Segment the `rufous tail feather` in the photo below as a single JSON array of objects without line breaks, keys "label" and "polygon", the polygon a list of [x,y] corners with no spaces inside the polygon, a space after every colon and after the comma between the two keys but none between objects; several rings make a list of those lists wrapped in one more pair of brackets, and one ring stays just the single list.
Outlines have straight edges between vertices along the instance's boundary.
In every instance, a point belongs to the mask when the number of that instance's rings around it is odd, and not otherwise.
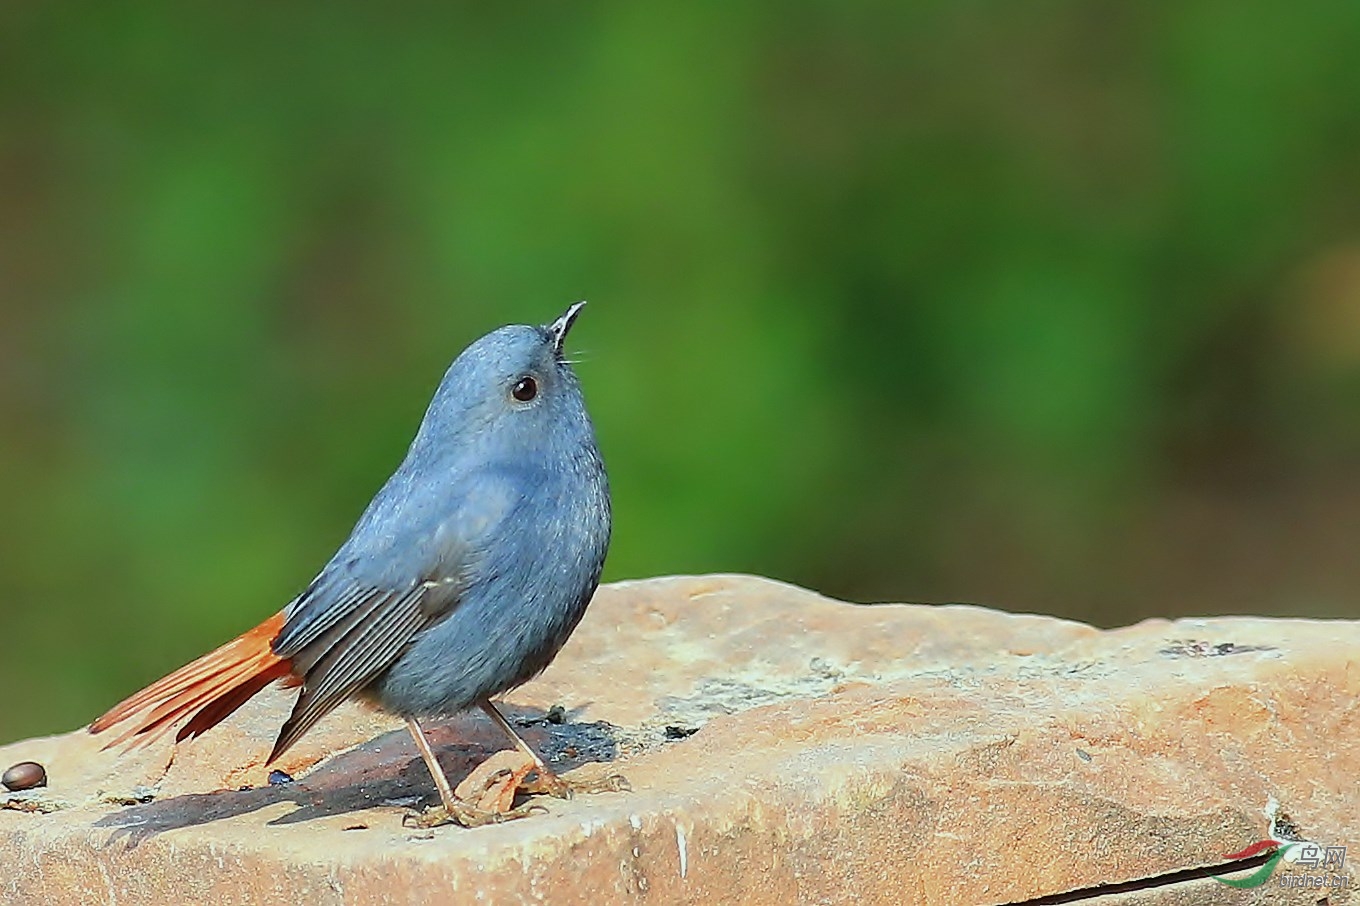
[{"label": "rufous tail feather", "polygon": [[284,624],[284,615],[279,613],[231,641],[155,682],[116,705],[89,725],[89,731],[96,734],[126,722],[120,733],[105,745],[106,749],[131,740],[134,746],[149,744],[177,726],[176,741],[197,736],[219,723],[272,681],[291,678],[290,660],[274,655],[271,645]]}]

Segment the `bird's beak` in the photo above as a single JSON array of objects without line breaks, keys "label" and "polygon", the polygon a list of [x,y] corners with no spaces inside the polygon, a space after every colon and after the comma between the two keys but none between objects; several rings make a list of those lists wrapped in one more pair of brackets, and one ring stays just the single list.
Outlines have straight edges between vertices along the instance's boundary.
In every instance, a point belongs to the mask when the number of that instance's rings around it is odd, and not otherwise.
[{"label": "bird's beak", "polygon": [[552,339],[555,351],[560,357],[566,336],[580,312],[586,304],[584,300],[572,304],[562,315],[545,328]]}]

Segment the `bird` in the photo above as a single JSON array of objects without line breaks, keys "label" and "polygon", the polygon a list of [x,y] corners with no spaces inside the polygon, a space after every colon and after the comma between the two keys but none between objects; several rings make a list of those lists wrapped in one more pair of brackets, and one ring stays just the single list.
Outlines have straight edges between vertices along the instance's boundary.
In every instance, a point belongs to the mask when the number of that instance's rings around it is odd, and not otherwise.
[{"label": "bird", "polygon": [[539,674],[555,657],[583,616],[601,577],[612,533],[609,481],[577,378],[563,345],[585,302],[577,302],[546,326],[508,325],[484,335],[461,352],[444,373],[404,459],[362,513],[349,536],[300,595],[262,623],[123,700],[88,725],[92,734],[119,730],[104,748],[145,744],[174,730],[176,743],[208,731],[272,682],[301,689],[266,762],[272,763],[339,703],[355,697],[403,719],[441,797],[428,824],[451,820],[471,827],[498,818],[456,798],[420,723],[479,707],[533,763],[541,791],[568,797],[573,786],[554,774],[508,723],[491,699]]}]

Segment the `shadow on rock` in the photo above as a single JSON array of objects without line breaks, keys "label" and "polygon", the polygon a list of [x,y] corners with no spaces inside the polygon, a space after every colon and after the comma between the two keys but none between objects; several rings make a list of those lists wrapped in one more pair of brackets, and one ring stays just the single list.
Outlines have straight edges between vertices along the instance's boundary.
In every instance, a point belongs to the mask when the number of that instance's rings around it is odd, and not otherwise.
[{"label": "shadow on rock", "polygon": [[[108,846],[124,845],[128,850],[163,832],[197,826],[254,812],[286,801],[298,805],[295,810],[266,822],[271,826],[283,826],[375,808],[410,809],[434,804],[439,800],[431,778],[405,730],[395,730],[322,761],[298,780],[271,786],[188,794],[128,807],[99,819],[94,826],[113,829]],[[614,726],[604,722],[560,722],[564,713],[503,706],[502,710],[517,732],[558,772],[566,772],[589,762],[613,762],[619,753]],[[487,757],[508,746],[505,737],[485,719],[465,715],[425,727],[444,771],[455,785]]]}]

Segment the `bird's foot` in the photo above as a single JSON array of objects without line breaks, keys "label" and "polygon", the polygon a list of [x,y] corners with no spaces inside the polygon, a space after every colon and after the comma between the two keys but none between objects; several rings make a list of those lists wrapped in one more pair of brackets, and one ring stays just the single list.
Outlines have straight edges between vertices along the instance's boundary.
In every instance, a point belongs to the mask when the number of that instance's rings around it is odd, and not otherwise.
[{"label": "bird's foot", "polygon": [[524,818],[536,811],[547,811],[540,805],[528,803],[503,811],[486,810],[457,800],[430,807],[422,812],[411,812],[403,817],[403,826],[428,829],[448,824],[456,824],[466,828],[472,828]]},{"label": "bird's foot", "polygon": [[571,799],[574,793],[593,793],[626,791],[632,788],[620,774],[583,780],[563,778],[544,766],[532,753],[515,750],[504,750],[493,755],[476,768],[457,788],[456,794],[458,798],[487,810],[498,811],[509,809],[517,793],[532,795],[547,795],[562,799]]},{"label": "bird's foot", "polygon": [[631,785],[623,775],[612,774],[594,778],[568,780],[548,770],[535,768],[536,778],[520,784],[521,791],[532,794],[543,794],[562,799],[571,799],[575,793],[590,794],[606,792],[618,792],[631,791]]}]

